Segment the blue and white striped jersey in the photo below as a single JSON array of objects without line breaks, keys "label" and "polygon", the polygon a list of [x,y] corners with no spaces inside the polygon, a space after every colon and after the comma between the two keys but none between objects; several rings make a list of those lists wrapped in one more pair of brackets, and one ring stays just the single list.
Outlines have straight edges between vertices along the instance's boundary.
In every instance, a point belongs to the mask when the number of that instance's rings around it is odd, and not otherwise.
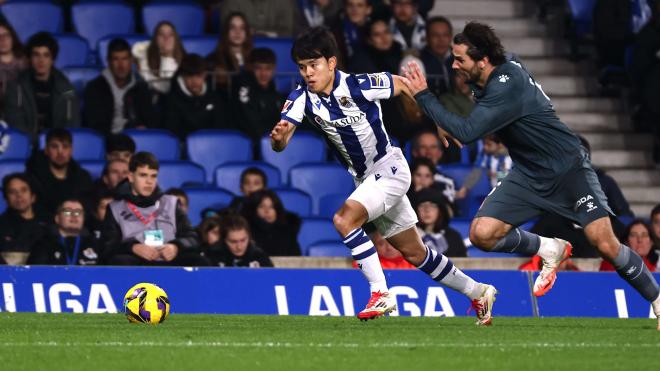
[{"label": "blue and white striped jersey", "polygon": [[281,113],[281,119],[299,126],[305,115],[312,124],[325,133],[330,142],[334,144],[348,170],[354,177],[361,178],[366,175],[374,164],[391,152],[390,140],[384,126],[379,100],[392,98],[394,90],[394,83],[390,73],[361,74],[355,75],[336,70],[332,93],[327,96],[310,92],[304,83],[289,94]]}]

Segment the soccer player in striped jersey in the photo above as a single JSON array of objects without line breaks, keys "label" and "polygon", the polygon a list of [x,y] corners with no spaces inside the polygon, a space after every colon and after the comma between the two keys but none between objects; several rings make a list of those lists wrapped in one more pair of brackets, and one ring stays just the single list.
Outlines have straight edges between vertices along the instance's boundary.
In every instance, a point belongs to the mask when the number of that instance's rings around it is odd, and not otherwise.
[{"label": "soccer player in striped jersey", "polygon": [[283,107],[280,120],[270,133],[272,148],[276,151],[283,151],[305,116],[334,145],[348,171],[353,175],[356,189],[336,213],[332,221],[370,285],[371,295],[366,307],[357,316],[362,320],[372,319],[396,310],[396,300],[388,294],[388,287],[374,245],[361,227],[371,221],[383,236],[411,263],[439,282],[468,296],[477,314],[477,325],[489,325],[496,290],[493,286],[477,282],[463,273],[446,257],[424,246],[415,227],[417,218],[406,195],[411,181],[410,170],[400,150],[392,146],[384,125],[379,101],[403,94],[413,98],[401,77],[385,73],[354,75],[337,70],[337,47],[333,35],[323,28],[314,28],[295,39],[291,54],[304,81],[289,96]]}]

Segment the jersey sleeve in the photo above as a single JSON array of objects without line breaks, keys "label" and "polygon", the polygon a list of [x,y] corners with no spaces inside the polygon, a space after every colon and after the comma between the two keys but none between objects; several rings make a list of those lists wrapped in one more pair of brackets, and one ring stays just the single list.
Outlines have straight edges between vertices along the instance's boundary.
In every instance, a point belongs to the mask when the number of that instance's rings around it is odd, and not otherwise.
[{"label": "jersey sleeve", "polygon": [[301,124],[304,116],[306,95],[305,90],[303,86],[298,86],[298,88],[290,93],[285,102],[282,108],[281,115],[281,119],[292,123],[297,126]]},{"label": "jersey sleeve", "polygon": [[387,99],[391,98],[394,93],[394,82],[391,74],[387,72],[383,72],[381,73],[361,74],[356,76],[358,80],[359,87],[366,100],[373,101]]}]

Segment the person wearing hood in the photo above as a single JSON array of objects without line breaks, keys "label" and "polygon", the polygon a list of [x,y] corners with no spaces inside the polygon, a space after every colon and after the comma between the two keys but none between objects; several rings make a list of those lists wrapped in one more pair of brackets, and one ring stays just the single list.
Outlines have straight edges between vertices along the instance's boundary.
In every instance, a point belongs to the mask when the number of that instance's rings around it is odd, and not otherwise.
[{"label": "person wearing hood", "polygon": [[415,209],[419,219],[417,226],[418,231],[425,245],[434,250],[439,254],[452,257],[467,257],[467,250],[460,233],[449,226],[449,206],[441,191],[431,188],[427,188],[420,191],[415,198]]},{"label": "person wearing hood", "polygon": [[199,55],[194,53],[185,55],[174,78],[171,90],[167,96],[167,103],[164,121],[164,127],[172,131],[183,141],[190,132],[202,129],[215,129],[228,128],[226,116],[229,112],[219,94],[211,90],[211,85],[207,78],[207,70],[206,61]]},{"label": "person wearing hood", "polygon": [[111,265],[142,265],[205,266],[209,263],[200,255],[198,237],[189,220],[178,205],[178,197],[163,194],[158,186],[159,162],[153,154],[146,152],[138,152],[130,159],[128,179],[117,186],[116,199],[108,205],[102,229],[102,235],[104,256]]},{"label": "person wearing hood", "polygon": [[143,128],[155,126],[154,119],[154,113],[148,86],[137,74],[132,71],[133,60],[130,47],[127,41],[119,37],[110,41],[108,47],[107,58],[108,68],[104,69],[100,76],[90,81],[85,87],[84,94],[83,118],[85,126],[96,130],[104,134],[116,134],[127,128]]}]

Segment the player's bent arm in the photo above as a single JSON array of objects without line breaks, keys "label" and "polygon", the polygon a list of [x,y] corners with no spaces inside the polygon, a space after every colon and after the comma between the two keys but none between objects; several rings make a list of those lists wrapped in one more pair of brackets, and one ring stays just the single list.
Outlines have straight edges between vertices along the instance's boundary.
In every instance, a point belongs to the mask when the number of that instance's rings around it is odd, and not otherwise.
[{"label": "player's bent arm", "polygon": [[274,151],[279,152],[283,151],[286,147],[294,132],[296,128],[296,126],[290,122],[285,120],[280,120],[275,126],[271,132],[270,136],[271,140],[271,147]]}]

